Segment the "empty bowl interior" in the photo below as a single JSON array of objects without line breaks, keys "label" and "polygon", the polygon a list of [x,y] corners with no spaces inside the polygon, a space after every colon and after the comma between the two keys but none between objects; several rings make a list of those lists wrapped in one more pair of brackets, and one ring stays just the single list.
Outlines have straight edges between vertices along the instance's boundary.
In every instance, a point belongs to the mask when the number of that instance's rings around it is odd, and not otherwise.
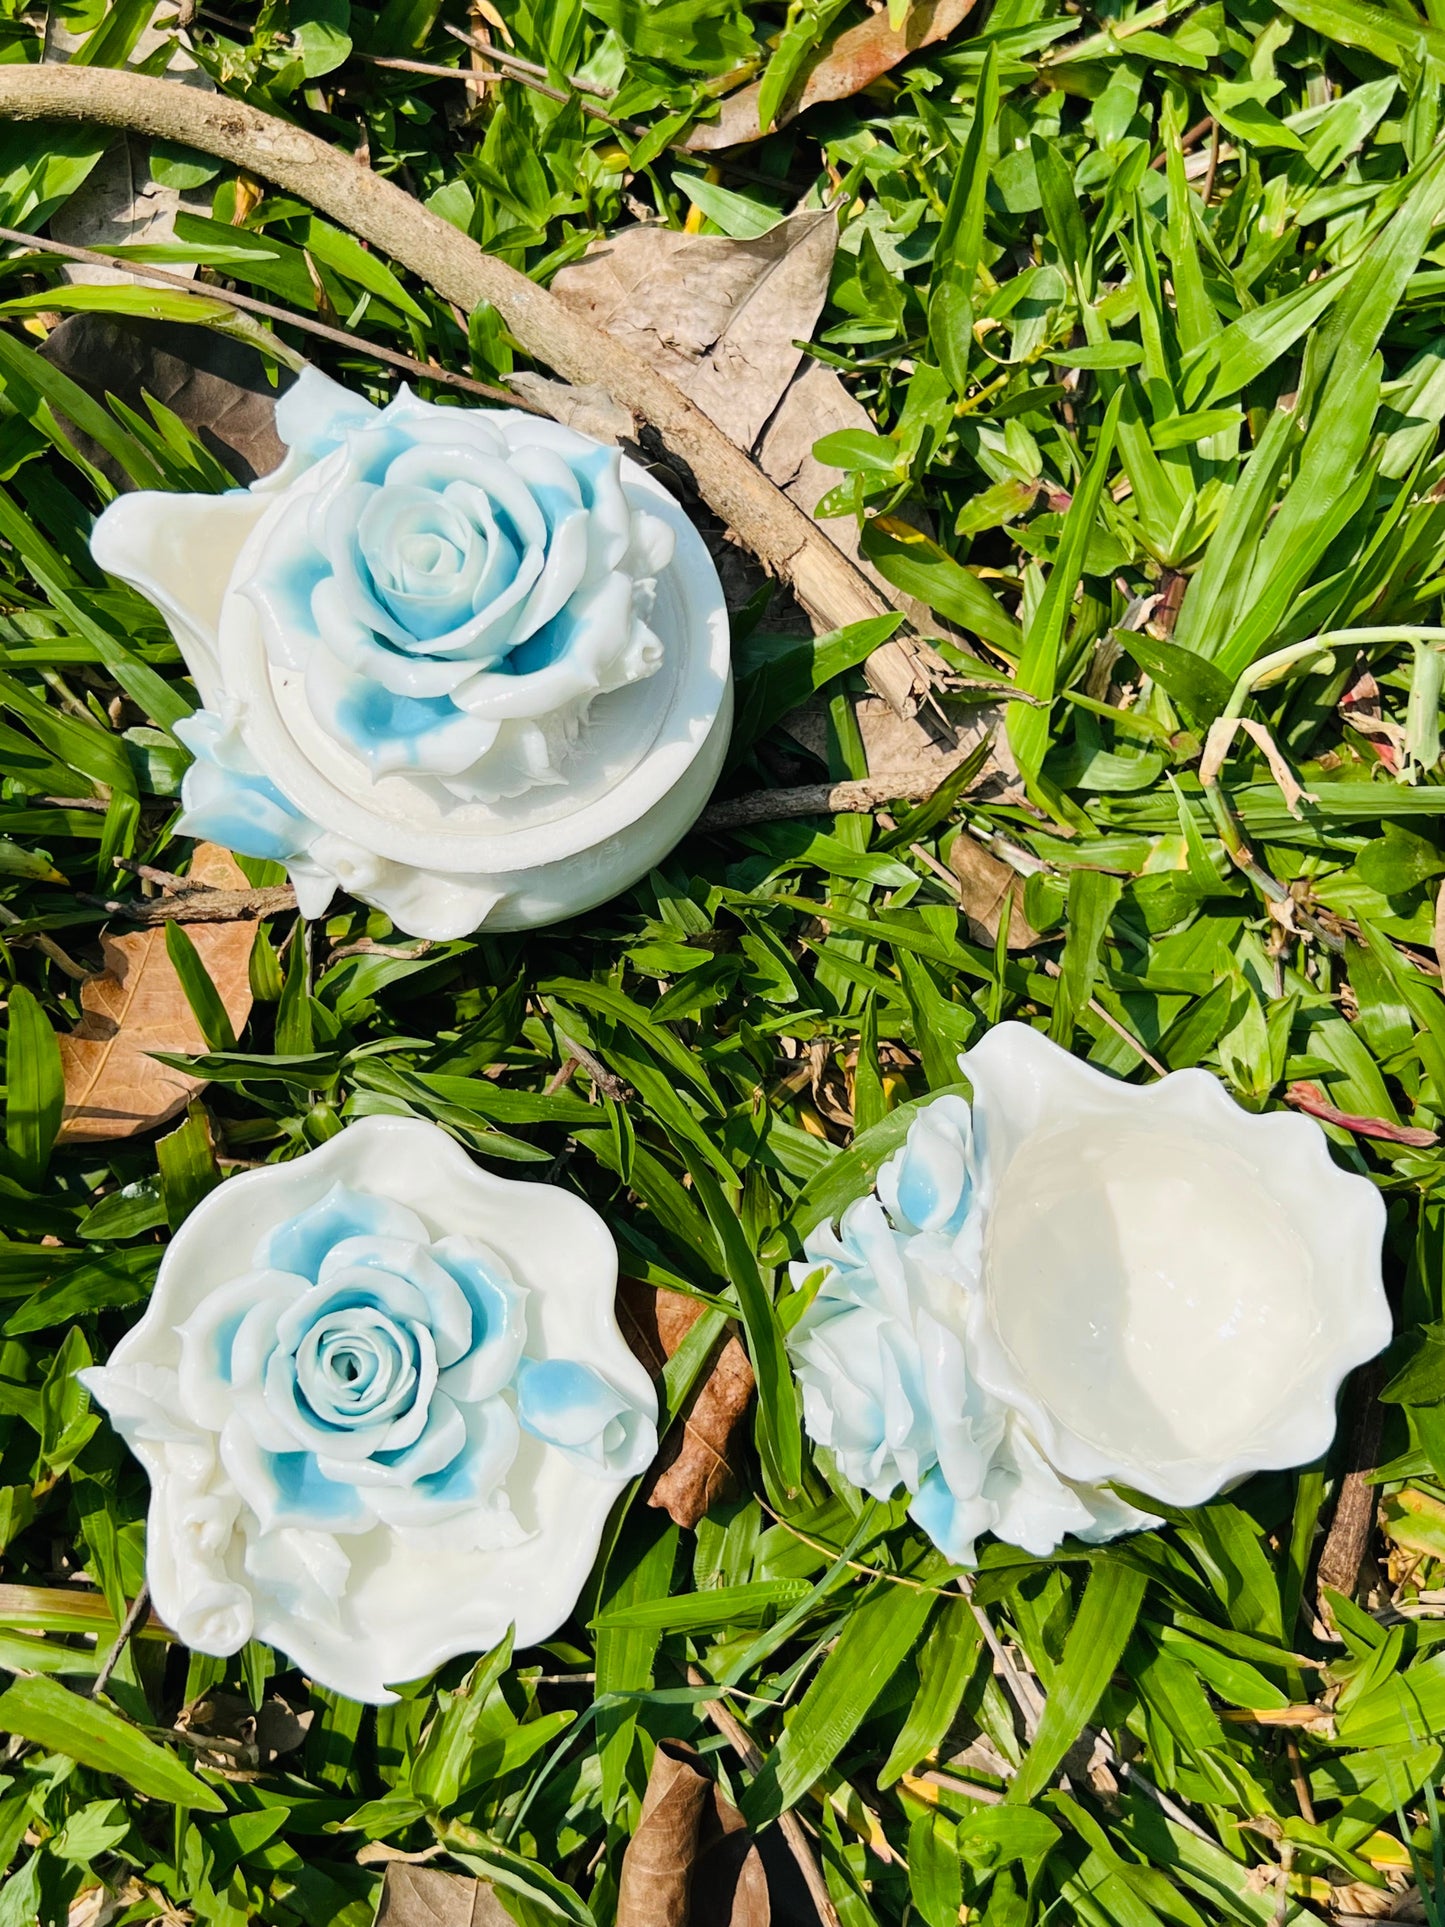
[{"label": "empty bowl interior", "polygon": [[1107,1461],[1088,1470],[1150,1491],[1175,1467],[1243,1455],[1327,1350],[1325,1327],[1333,1291],[1308,1228],[1272,1191],[1262,1172],[1235,1145],[1196,1128],[1185,1132],[1162,1118],[1146,1129],[1097,1118],[1034,1132],[1018,1145],[1001,1176],[991,1218],[985,1270],[993,1326],[1018,1380],[1058,1431],[1061,1456]]}]

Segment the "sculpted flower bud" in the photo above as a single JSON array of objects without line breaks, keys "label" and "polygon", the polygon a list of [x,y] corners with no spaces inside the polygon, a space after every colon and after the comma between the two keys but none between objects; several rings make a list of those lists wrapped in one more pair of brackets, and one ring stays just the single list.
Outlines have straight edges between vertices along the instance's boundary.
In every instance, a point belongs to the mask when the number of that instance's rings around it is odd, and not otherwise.
[{"label": "sculpted flower bud", "polygon": [[706,800],[726,749],[731,710],[728,623],[717,572],[691,523],[658,483],[614,449],[524,412],[431,405],[405,391],[382,411],[309,369],[277,405],[276,428],[291,452],[277,473],[224,496],[123,495],[97,520],[91,547],[100,565],[144,591],[168,619],[206,705],[175,731],[197,759],[183,782],[184,831],[288,866],[304,912],[319,915],[338,886],[381,908],[413,935],[447,939],[478,927],[523,928],[592,906],[647,872],[687,828]]},{"label": "sculpted flower bud", "polygon": [[441,1129],[418,1119],[362,1118],[310,1155],[233,1178],[197,1206],[168,1248],[148,1311],[104,1365],[81,1374],[152,1479],[147,1568],[158,1612],[192,1648],[227,1655],[253,1636],[275,1643],[318,1681],[359,1700],[387,1700],[387,1683],[422,1676],[454,1654],[489,1649],[514,1624],[519,1645],[549,1636],[573,1608],[616,1494],[656,1453],[656,1403],[649,1378],[623,1343],[612,1316],[617,1254],[604,1224],[583,1200],[550,1186],[509,1182],[482,1172]]},{"label": "sculpted flower bud", "polygon": [[1295,1114],[1245,1114],[1208,1073],[1186,1070],[1139,1088],[1098,1073],[1024,1025],[1003,1023],[960,1059],[974,1102],[941,1095],[917,1112],[902,1150],[880,1170],[875,1191],[809,1237],[793,1283],[814,1295],[789,1334],[809,1432],[852,1482],[882,1499],[905,1487],[912,1516],[954,1562],[972,1564],[977,1536],[988,1531],[1041,1557],[1069,1533],[1094,1543],[1156,1521],[1115,1494],[1115,1483],[1177,1507],[1197,1505],[1251,1472],[1308,1463],[1328,1448],[1341,1379],[1388,1344],[1392,1328],[1380,1272],[1385,1208],[1374,1185],[1335,1167],[1319,1125]]}]

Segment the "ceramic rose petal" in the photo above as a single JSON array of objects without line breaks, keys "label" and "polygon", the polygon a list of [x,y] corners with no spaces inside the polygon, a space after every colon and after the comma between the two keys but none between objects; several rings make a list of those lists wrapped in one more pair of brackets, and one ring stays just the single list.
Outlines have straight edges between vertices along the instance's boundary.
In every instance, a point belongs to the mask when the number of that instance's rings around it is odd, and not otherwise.
[{"label": "ceramic rose petal", "polygon": [[360,1119],[313,1153],[229,1179],[198,1205],[170,1243],[146,1315],[84,1382],[140,1459],[152,1482],[146,1566],[157,1611],[189,1647],[229,1655],[253,1636],[276,1645],[318,1682],[358,1700],[386,1701],[390,1684],[424,1676],[453,1655],[491,1649],[512,1626],[519,1647],[548,1637],[573,1611],[615,1498],[656,1454],[656,1404],[650,1378],[622,1341],[614,1316],[617,1251],[603,1222],[583,1200],[554,1186],[504,1180],[479,1169],[444,1131],[419,1119]]},{"label": "ceramic rose petal", "polygon": [[1120,1485],[1172,1506],[1196,1506],[1253,1471],[1308,1463],[1329,1447],[1342,1378],[1388,1344],[1392,1326],[1380,1272],[1385,1209],[1374,1185],[1335,1166],[1320,1126],[1299,1114],[1247,1114],[1207,1072],[1183,1071],[1139,1088],[1089,1068],[1027,1026],[1007,1023],[959,1060],[974,1099],[940,1096],[917,1113],[902,1151],[880,1171],[876,1190],[810,1238],[793,1280],[814,1295],[789,1336],[810,1435],[833,1451],[846,1477],[882,1498],[907,1488],[914,1516],[952,1559],[972,1563],[977,1536],[988,1531],[1042,1555],[1068,1532],[1096,1542],[1151,1521],[1113,1492]]},{"label": "ceramic rose petal", "polygon": [[402,930],[433,939],[548,923],[606,900],[654,867],[701,811],[720,768],[732,720],[728,619],[717,572],[686,515],[653,477],[612,448],[520,410],[436,406],[403,392],[382,411],[310,368],[277,404],[276,427],[290,454],[276,473],[226,496],[131,493],[114,502],[96,522],[91,548],[100,565],[143,591],[167,617],[205,706],[176,730],[196,758],[184,781],[182,830],[287,866],[305,914],[320,915],[338,886],[384,910]]}]

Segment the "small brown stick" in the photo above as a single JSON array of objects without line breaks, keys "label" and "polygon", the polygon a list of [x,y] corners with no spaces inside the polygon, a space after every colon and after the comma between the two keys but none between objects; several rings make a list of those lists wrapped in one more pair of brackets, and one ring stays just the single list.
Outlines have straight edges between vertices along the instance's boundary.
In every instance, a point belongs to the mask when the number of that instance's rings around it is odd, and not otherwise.
[{"label": "small brown stick", "polygon": [[[1217,140],[1217,125],[1212,117],[1206,116],[1187,129],[1180,138],[1180,152],[1186,153],[1213,129]],[[1163,170],[1167,165],[1167,152],[1162,152],[1150,162],[1150,170]]]},{"label": "small brown stick", "polygon": [[[283,323],[387,365],[511,406],[538,413],[544,412],[514,392],[462,376],[275,305],[207,282],[200,283],[150,264],[134,262],[115,255],[0,227],[0,241],[17,243],[29,250],[119,270],[127,275],[172,286],[198,299],[211,299],[241,311]],[[84,802],[71,806],[92,807]]]},{"label": "small brown stick", "polygon": [[184,876],[124,857],[117,857],[112,860],[116,868],[150,882],[172,893],[192,893],[213,887],[188,876]]},{"label": "small brown stick", "polygon": [[[984,1608],[973,1599],[970,1576],[964,1574],[957,1582],[983,1635],[1000,1677],[1017,1707],[1028,1739],[1034,1740],[1047,1701],[1044,1691],[1030,1670],[1015,1663],[1000,1640]],[[1080,1738],[1101,1749],[1110,1766],[1129,1784],[1155,1803],[1175,1824],[1216,1848],[1219,1844],[1190,1814],[1128,1761],[1121,1759],[1107,1732],[1086,1726]]]},{"label": "small brown stick", "polygon": [[699,831],[709,833],[819,814],[873,812],[892,801],[916,802],[931,796],[955,765],[949,764],[835,783],[822,783],[756,792],[714,803],[704,811],[694,827]]},{"label": "small brown stick", "polygon": [[353,956],[364,955],[377,955],[401,961],[410,961],[418,959],[429,953],[433,945],[431,940],[422,939],[409,946],[390,945],[378,943],[368,938],[361,938],[352,943],[344,945],[332,950],[327,959],[327,967]]},{"label": "small brown stick", "polygon": [[[46,955],[73,981],[80,982],[89,977],[92,973],[80,965],[59,945],[42,933],[35,933],[10,940],[22,944],[32,944]],[[7,905],[0,904],[0,927],[21,923],[25,920]]]},{"label": "small brown stick", "polygon": [[[1137,1038],[1092,995],[1088,1001],[1088,1008],[1096,1016],[1125,1043],[1160,1077],[1169,1075],[1168,1067],[1155,1058]],[[1051,960],[1045,959],[1042,964],[1045,971],[1051,978],[1059,978],[1062,974],[1061,966]]]},{"label": "small brown stick", "polygon": [[174,921],[193,923],[213,923],[255,920],[296,910],[296,895],[288,885],[241,891],[215,890],[190,890],[176,897],[122,900],[77,893],[79,901],[135,923],[151,925]]},{"label": "small brown stick", "polygon": [[556,1094],[566,1087],[571,1081],[580,1067],[580,1060],[569,1051],[558,1068],[549,1079],[544,1089],[543,1095],[548,1096]]},{"label": "small brown stick", "polygon": [[[545,81],[549,78],[547,69],[510,51],[498,48],[489,40],[447,23],[443,23],[446,31],[474,51],[491,60],[499,66]],[[614,90],[569,74],[566,78],[569,88],[602,100],[614,98]]]},{"label": "small brown stick", "polygon": [[1285,1744],[1286,1753],[1290,1766],[1292,1782],[1302,1819],[1309,1825],[1317,1823],[1308,1782],[1303,1770],[1298,1744],[1293,1737],[1287,1737]]},{"label": "small brown stick", "polygon": [[[179,142],[238,166],[298,196],[468,312],[490,304],[523,349],[574,383],[595,383],[651,425],[674,460],[685,467],[710,507],[769,570],[785,579],[820,631],[895,612],[895,606],[860,569],[694,402],[625,342],[609,335],[386,179],[318,137],[238,100],[176,85],[162,78],[102,67],[0,63],[0,118],[89,122]],[[869,656],[864,666],[870,685],[901,714],[912,715],[939,671],[936,656],[920,636],[904,627]]]},{"label": "small brown stick", "polygon": [[1202,200],[1205,207],[1210,204],[1221,157],[1221,143],[1219,127],[1216,122],[1212,127],[1208,165],[1202,189]]},{"label": "small brown stick", "polygon": [[585,1070],[598,1090],[616,1103],[624,1103],[630,1094],[629,1088],[625,1082],[606,1069],[595,1056],[559,1030],[558,1035],[569,1057]]},{"label": "small brown stick", "polygon": [[150,1600],[149,1584],[143,1580],[123,1619],[116,1636],[90,1688],[90,1698],[99,1697],[104,1691],[130,1640],[148,1611]]},{"label": "small brown stick", "polygon": [[519,63],[510,56],[501,54],[496,48],[459,28],[448,24],[445,30],[469,48],[508,70],[503,74],[478,76],[487,79],[509,79],[558,103],[565,104],[574,100],[584,115],[637,139],[643,137],[648,130],[644,126],[618,118],[580,92],[572,93],[553,85],[529,63]]},{"label": "small brown stick", "polygon": [[[796,1814],[789,1809],[780,1816],[778,1825],[800,1871],[823,1927],[841,1927],[841,1922],[806,1832]],[[763,1764],[761,1753],[740,1723],[720,1700],[704,1700],[699,1709],[737,1754],[749,1772],[755,1774]],[[694,1687],[710,1684],[697,1666],[690,1664],[687,1669],[688,1682]]]},{"label": "small brown stick", "polygon": [[1323,1599],[1325,1586],[1352,1599],[1374,1528],[1377,1502],[1375,1489],[1369,1478],[1378,1457],[1383,1421],[1378,1395],[1384,1376],[1377,1361],[1356,1374],[1351,1384],[1346,1407],[1347,1426],[1345,1450],[1342,1459],[1344,1471],[1336,1497],[1334,1513],[1317,1568],[1317,1583],[1320,1589],[1320,1619],[1327,1625],[1331,1624]]},{"label": "small brown stick", "polygon": [[1005,1796],[996,1789],[971,1782],[943,1772],[930,1769],[911,1777],[924,1784],[984,1804],[995,1805],[1004,1803]]}]

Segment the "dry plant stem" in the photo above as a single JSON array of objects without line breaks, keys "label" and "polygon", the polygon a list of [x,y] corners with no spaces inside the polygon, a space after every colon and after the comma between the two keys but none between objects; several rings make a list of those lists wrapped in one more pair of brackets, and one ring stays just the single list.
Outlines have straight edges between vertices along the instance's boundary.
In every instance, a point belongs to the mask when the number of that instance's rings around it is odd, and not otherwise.
[{"label": "dry plant stem", "polygon": [[90,1689],[90,1697],[97,1698],[103,1693],[131,1638],[149,1609],[150,1597],[148,1582],[143,1582],[128,1609],[115,1638]]},{"label": "dry plant stem", "polygon": [[255,920],[296,910],[295,893],[288,885],[242,891],[191,889],[178,896],[152,899],[108,899],[78,893],[79,900],[114,916],[122,916],[133,923],[147,925],[177,920],[189,923],[212,923]]},{"label": "dry plant stem", "polygon": [[[77,962],[60,946],[41,932],[10,940],[22,944],[32,944],[60,968],[62,972],[76,982],[83,982],[91,973]],[[17,924],[25,920],[6,905],[0,905],[0,926]],[[0,929],[0,938],[4,930]]]},{"label": "dry plant stem", "polygon": [[[1045,1706],[1045,1693],[1031,1672],[1014,1661],[989,1620],[986,1610],[974,1600],[969,1576],[963,1574],[958,1581],[995,1663],[995,1668],[1018,1709],[1027,1740],[1034,1741]],[[1117,1774],[1161,1809],[1175,1824],[1214,1847],[1218,1844],[1187,1812],[1128,1762],[1121,1759],[1108,1734],[1092,1727],[1085,1727],[1080,1739],[1100,1748]]]},{"label": "dry plant stem", "polygon": [[[404,58],[362,55],[367,64],[382,68],[460,81],[470,88],[479,83],[494,83],[508,78],[558,103],[566,103],[573,98],[584,115],[636,137],[645,130],[617,118],[583,95],[571,95],[524,71],[471,69],[417,61]],[[463,35],[457,29],[450,29],[472,49],[480,51],[480,44]],[[496,59],[496,54],[488,50],[489,57]]]},{"label": "dry plant stem", "polygon": [[1345,1469],[1337,1493],[1334,1513],[1317,1566],[1317,1584],[1321,1590],[1319,1613],[1326,1626],[1332,1624],[1321,1589],[1328,1587],[1348,1598],[1353,1598],[1375,1525],[1378,1496],[1369,1478],[1379,1454],[1383,1417],[1378,1395],[1384,1377],[1378,1365],[1373,1363],[1355,1375],[1347,1395],[1346,1412],[1347,1433],[1343,1464]]},{"label": "dry plant stem", "polygon": [[[1088,1008],[1096,1016],[1124,1042],[1160,1077],[1168,1076],[1168,1067],[1155,1058],[1137,1038],[1095,998],[1091,996],[1088,1001]],[[1051,960],[1043,960],[1043,968],[1050,977],[1057,978],[1062,975],[1061,967]]]},{"label": "dry plant stem", "polygon": [[[571,382],[597,384],[654,428],[672,457],[686,467],[707,503],[769,570],[785,579],[811,618],[824,631],[894,611],[893,606],[798,506],[794,505],[706,415],[632,350],[599,330],[516,270],[494,258],[398,187],[318,138],[238,101],[145,75],[100,68],[12,64],[0,69],[0,116],[18,120],[79,120],[176,141],[241,167],[302,199],[424,281],[441,297],[469,311],[490,303],[522,348]],[[903,633],[872,654],[865,667],[871,686],[897,709],[911,715],[931,682],[921,639]]]},{"label": "dry plant stem", "polygon": [[699,832],[721,832],[762,823],[823,814],[848,813],[872,813],[891,801],[916,802],[931,796],[950,770],[913,769],[856,780],[761,791],[711,804],[694,825]]},{"label": "dry plant stem", "polygon": [[505,389],[473,380],[266,302],[206,283],[199,283],[153,265],[0,227],[0,241],[14,242],[28,249],[84,263],[110,267],[137,278],[168,285],[199,299],[212,299],[239,310],[290,326],[389,365],[507,405],[542,413],[531,403]]},{"label": "dry plant stem", "polygon": [[[802,1824],[793,1811],[781,1814],[778,1825],[800,1871],[823,1927],[841,1927],[841,1921],[830,1895],[822,1872]],[[756,1773],[762,1763],[762,1755],[741,1725],[721,1701],[708,1700],[701,1703],[700,1710],[734,1750],[750,1773]],[[687,1676],[690,1685],[705,1686],[710,1683],[696,1666],[688,1665]]]}]

